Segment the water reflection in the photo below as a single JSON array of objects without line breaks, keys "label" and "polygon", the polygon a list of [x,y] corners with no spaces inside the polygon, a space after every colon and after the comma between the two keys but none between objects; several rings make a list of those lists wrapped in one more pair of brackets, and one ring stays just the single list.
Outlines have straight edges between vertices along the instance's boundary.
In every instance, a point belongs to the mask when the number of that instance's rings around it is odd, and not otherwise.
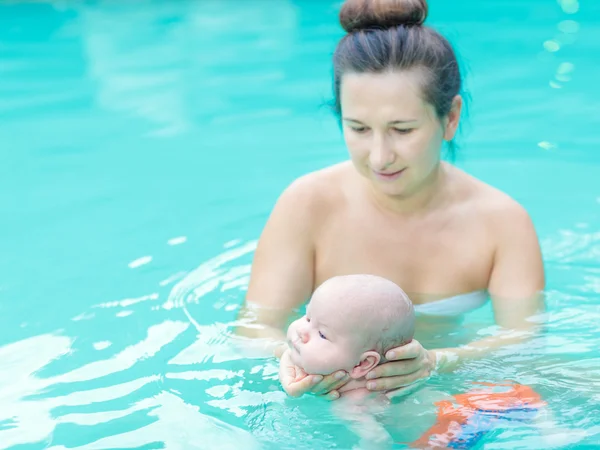
[{"label": "water reflection", "polygon": [[[139,342],[122,346],[118,334],[104,333],[108,339],[88,343],[99,353],[86,353],[84,363],[73,368],[70,360],[87,347],[76,346],[74,339],[52,335],[39,336],[0,348],[0,422],[12,425],[6,430],[0,431],[0,440],[13,445],[48,440],[64,425],[94,426],[111,423],[117,424],[137,416],[135,430],[102,436],[83,445],[70,444],[69,448],[105,448],[116,445],[142,446],[160,442],[172,448],[203,448],[207,438],[225,448],[233,448],[242,439],[252,448],[253,437],[245,431],[215,418],[215,414],[200,412],[199,403],[243,419],[248,410],[282,402],[285,396],[279,389],[264,393],[260,386],[268,379],[276,386],[277,368],[261,359],[249,367],[242,352],[230,339],[230,325],[226,323],[200,323],[188,310],[188,306],[215,293],[240,290],[239,280],[248,274],[246,265],[239,265],[239,261],[254,250],[255,242],[245,243],[239,241],[226,244],[227,249],[189,273],[171,289],[170,302],[161,311],[169,311],[171,303],[177,310],[177,314],[186,320],[165,320],[148,326],[146,336]],[[161,297],[157,292],[95,305],[96,314],[82,313],[73,321],[87,320],[99,327],[105,321],[109,312],[116,310],[119,317],[143,310],[156,310],[152,305]],[[200,391],[189,383],[207,382]],[[210,308],[218,303],[212,297],[204,303]],[[148,364],[156,370],[142,370]],[[200,400],[192,391],[203,393]],[[239,305],[239,296],[231,299]],[[247,388],[254,383],[257,389]],[[186,333],[191,327],[193,335]],[[109,351],[113,354],[103,358]]]},{"label": "water reflection", "polygon": [[543,45],[546,50],[550,52],[558,52],[556,51],[560,50],[560,44],[557,42],[553,40],[549,40],[545,42],[544,43]]},{"label": "water reflection", "polygon": [[188,323],[183,322],[165,321],[165,322],[149,327],[147,333],[147,337],[142,341],[136,344],[130,345],[109,359],[96,361],[87,364],[55,378],[54,381],[60,383],[68,383],[86,381],[107,376],[112,374],[124,372],[128,369],[134,366],[137,362],[154,356],[166,345],[174,340],[189,327]]},{"label": "water reflection", "polygon": [[564,13],[569,14],[574,14],[578,12],[579,10],[579,1],[577,0],[558,0],[558,2],[562,9]]},{"label": "water reflection", "polygon": [[[124,398],[152,382],[160,380],[158,375],[144,376],[130,381],[111,383],[105,386],[95,388],[90,385],[80,388],[82,382],[97,380],[116,374],[122,376],[137,363],[155,355],[166,345],[187,329],[189,323],[165,322],[149,328],[148,336],[137,344],[131,345],[107,359],[94,361],[61,374],[44,377],[44,372],[53,365],[68,365],[66,357],[74,351],[73,340],[67,337],[54,335],[38,336],[0,347],[0,421],[6,420],[12,422],[12,427],[0,431],[0,442],[7,447],[46,440],[51,436],[57,426],[62,423],[70,423],[71,419],[78,423],[84,422],[97,424],[129,413],[114,412],[92,413],[90,417],[85,412],[57,416],[56,411],[67,407],[74,408],[107,402]],[[61,394],[64,386],[68,387],[68,394]]]},{"label": "water reflection", "polygon": [[[147,376],[121,383],[109,383],[105,386],[93,388],[89,385],[79,388],[81,382],[101,379],[113,374],[123,374],[134,365],[157,354],[162,347],[175,340],[189,325],[182,323],[166,322],[149,328],[148,337],[137,344],[129,346],[109,359],[95,361],[60,375],[42,377],[43,369],[73,351],[73,340],[60,336],[48,335],[31,338],[0,348],[0,421],[12,425],[0,431],[2,447],[50,440],[56,428],[61,425],[71,424],[89,427],[130,417],[141,411],[147,419],[145,425],[138,424],[135,430],[99,439],[92,444],[68,447],[87,449],[137,446],[160,443],[172,448],[205,448],[206,438],[219,443],[219,448],[239,448],[240,439],[250,448],[257,448],[250,434],[200,412],[198,407],[190,405],[172,393],[160,390],[160,375]],[[125,407],[103,410],[109,402],[127,398],[152,383],[155,394],[132,402],[118,402]],[[208,372],[203,373],[204,379],[227,379],[240,376],[226,372],[225,376]],[[238,395],[233,401],[238,406],[260,404]],[[230,401],[214,399],[216,406],[232,409]],[[172,373],[167,378],[192,379],[185,374]],[[62,386],[68,386],[69,394],[57,395]],[[54,449],[67,448],[62,446],[49,446]],[[88,405],[97,405],[91,410]],[[213,397],[221,397],[214,392]],[[276,398],[280,393],[272,393]]]},{"label": "water reflection", "polygon": [[[101,107],[125,116],[133,116],[149,122],[152,136],[172,136],[187,132],[198,125],[196,114],[199,109],[204,116],[222,120],[240,109],[236,98],[242,86],[246,93],[252,86],[263,85],[284,80],[284,73],[269,68],[269,61],[287,59],[287,50],[295,36],[296,11],[288,0],[248,2],[243,8],[225,8],[221,1],[207,0],[200,2],[172,2],[156,5],[151,8],[129,3],[101,4],[78,4],[77,8],[81,29],[81,35],[88,62],[89,77],[97,84],[96,99]],[[239,64],[253,63],[247,70],[238,71]],[[240,45],[240,35],[246,36],[245,45]],[[231,39],[232,29],[236,34],[236,39]],[[212,50],[217,45],[219,52]]]},{"label": "water reflection", "polygon": [[[166,448],[179,450],[194,449],[205,449],[207,443],[218,443],[218,448],[238,450],[242,442],[244,447],[252,450],[260,448],[257,442],[250,433],[229,425],[213,417],[201,413],[198,406],[189,405],[176,395],[170,392],[161,392],[151,398],[145,399],[127,409],[116,414],[97,414],[95,418],[105,422],[124,417],[130,417],[137,412],[144,412],[147,419],[147,424],[134,430],[119,433],[98,439],[94,443],[67,447],[82,450],[117,448],[137,448],[154,444]],[[82,425],[90,425],[79,421],[81,416],[71,415],[72,422]],[[59,450],[68,448],[63,446],[53,446],[49,449]]]},{"label": "water reflection", "polygon": [[168,245],[174,246],[176,245],[180,245],[188,241],[186,236],[180,236],[178,237],[172,238],[167,241]]},{"label": "water reflection", "polygon": [[558,24],[558,28],[562,33],[569,34],[574,34],[578,32],[580,28],[580,24],[576,21],[572,20],[563,20]]},{"label": "water reflection", "polygon": [[593,268],[600,257],[600,231],[596,231],[592,230],[588,231],[584,230],[564,229],[557,233],[542,240],[542,244],[549,259],[552,263],[589,265]]},{"label": "water reflection", "polygon": [[558,81],[565,82],[570,81],[571,79],[572,72],[574,71],[574,65],[568,62],[564,62],[559,65],[559,66],[557,70],[556,78]]},{"label": "water reflection", "polygon": [[184,306],[188,303],[197,303],[205,295],[219,288],[223,291],[233,288],[239,287],[239,283],[244,283],[246,278],[250,272],[250,265],[245,265],[241,266],[237,265],[230,268],[222,268],[227,264],[241,257],[249,254],[256,249],[256,240],[227,250],[219,255],[202,263],[199,267],[192,271],[182,280],[175,285],[171,291],[167,300],[163,305],[164,309],[180,308]]},{"label": "water reflection", "polygon": [[[580,24],[574,20],[563,20],[557,24],[557,29],[561,32],[552,39],[546,40],[543,44],[544,49],[551,54],[559,52],[563,47],[571,45],[575,43],[580,29]],[[562,62],[559,65],[554,79],[549,82],[550,86],[555,89],[561,89],[565,83],[571,80],[571,74],[574,68],[573,64],[569,62]],[[559,0],[559,4],[565,14],[575,14],[579,8],[579,3],[575,0]]]},{"label": "water reflection", "polygon": [[129,267],[133,269],[137,268],[144,265],[148,264],[153,261],[152,260],[152,256],[144,256],[131,261],[128,265]]}]

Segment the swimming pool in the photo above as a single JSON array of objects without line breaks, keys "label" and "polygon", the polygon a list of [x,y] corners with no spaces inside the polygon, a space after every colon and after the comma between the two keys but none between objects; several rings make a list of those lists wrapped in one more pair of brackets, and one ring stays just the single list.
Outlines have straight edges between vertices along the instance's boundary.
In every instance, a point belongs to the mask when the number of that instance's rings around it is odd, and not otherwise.
[{"label": "swimming pool", "polygon": [[[279,388],[274,360],[242,357],[231,340],[231,325],[244,294],[256,239],[279,192],[296,176],[347,157],[339,131],[324,103],[330,98],[330,56],[341,33],[336,21],[338,2],[291,0],[238,2],[233,0],[112,2],[108,0],[77,4],[62,2],[3,2],[0,8],[0,198],[2,209],[0,256],[0,447],[25,449],[192,448],[350,448],[355,439],[315,398],[287,399]],[[547,333],[516,356],[506,354],[466,366],[455,375],[429,380],[434,388],[453,393],[467,388],[470,380],[497,381],[509,378],[534,387],[552,407],[561,427],[585,431],[586,436],[551,440],[559,448],[588,448],[600,442],[600,358],[598,354],[600,307],[600,136],[600,91],[595,87],[600,49],[600,3],[591,0],[463,1],[459,3],[431,0],[429,23],[449,35],[468,69],[467,87],[472,99],[456,164],[513,195],[531,211],[542,241],[548,279]],[[501,426],[486,439],[485,448],[542,448],[539,436],[531,426]],[[474,312],[448,339],[461,342],[492,321],[488,307]],[[402,442],[409,424],[396,424],[395,439]]]}]

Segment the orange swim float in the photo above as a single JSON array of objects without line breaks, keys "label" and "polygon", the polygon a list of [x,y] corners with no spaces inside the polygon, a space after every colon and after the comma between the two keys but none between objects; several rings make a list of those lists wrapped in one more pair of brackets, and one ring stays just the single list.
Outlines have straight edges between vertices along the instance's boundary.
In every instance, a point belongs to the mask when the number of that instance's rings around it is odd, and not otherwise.
[{"label": "orange swim float", "polygon": [[438,407],[436,423],[417,440],[409,443],[410,448],[427,449],[467,449],[473,447],[481,438],[495,427],[499,420],[526,422],[534,418],[546,404],[536,392],[530,387],[513,383],[500,384],[484,383],[474,383],[485,387],[471,390],[467,393],[455,395],[453,401],[441,401],[434,404]]}]

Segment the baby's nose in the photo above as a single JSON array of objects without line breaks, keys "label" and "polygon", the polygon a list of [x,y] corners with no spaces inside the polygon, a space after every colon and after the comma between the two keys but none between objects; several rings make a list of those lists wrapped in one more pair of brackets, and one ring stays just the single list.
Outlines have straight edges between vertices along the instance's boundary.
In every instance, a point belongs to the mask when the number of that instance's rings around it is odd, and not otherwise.
[{"label": "baby's nose", "polygon": [[308,332],[305,327],[300,326],[299,328],[298,326],[297,332],[298,336],[303,343],[304,343],[308,342],[309,336]]}]

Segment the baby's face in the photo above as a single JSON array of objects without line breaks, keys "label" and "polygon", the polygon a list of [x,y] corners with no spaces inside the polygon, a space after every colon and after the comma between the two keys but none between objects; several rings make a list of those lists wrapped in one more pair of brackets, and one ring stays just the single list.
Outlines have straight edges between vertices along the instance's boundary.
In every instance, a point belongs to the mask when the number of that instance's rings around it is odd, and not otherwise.
[{"label": "baby's face", "polygon": [[292,362],[308,373],[326,375],[342,369],[348,371],[360,363],[361,355],[367,350],[367,336],[355,324],[360,323],[351,308],[344,308],[343,299],[329,298],[325,299],[321,296],[314,296],[307,308],[306,315],[292,323],[288,329],[287,336],[290,348]]}]

